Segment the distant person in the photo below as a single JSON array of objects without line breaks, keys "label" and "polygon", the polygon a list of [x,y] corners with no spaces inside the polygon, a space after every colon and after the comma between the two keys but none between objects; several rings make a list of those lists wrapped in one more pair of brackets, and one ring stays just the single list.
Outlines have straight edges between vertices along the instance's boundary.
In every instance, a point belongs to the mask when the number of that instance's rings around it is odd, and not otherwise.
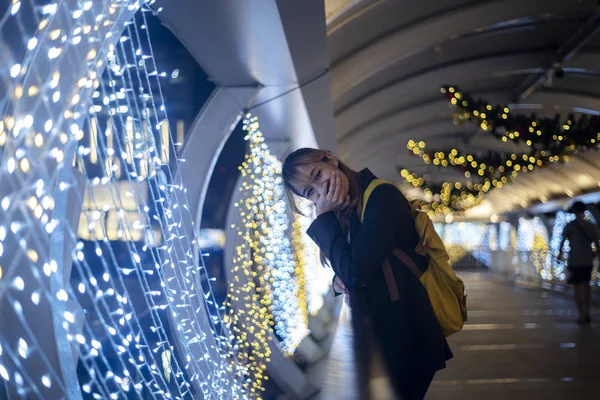
[{"label": "distant person", "polygon": [[[409,202],[393,184],[382,184],[374,189],[366,206],[362,223],[360,217],[363,193],[376,177],[366,168],[359,172],[352,170],[327,151],[305,148],[297,150],[288,156],[282,167],[282,175],[291,207],[297,212],[296,197],[306,199],[315,204],[317,217],[307,232],[319,247],[336,274],[334,285],[336,292],[348,294],[352,311],[352,322],[355,339],[360,398],[369,398],[368,376],[375,364],[373,346],[378,347],[397,397],[403,400],[423,400],[436,371],[446,367],[446,362],[452,355],[425,288],[406,264],[392,254],[394,248],[403,250],[423,270],[428,266],[428,258],[416,253],[415,248],[419,240]],[[382,267],[387,258],[393,267],[384,271]],[[398,293],[399,297],[391,298],[390,293]]]},{"label": "distant person", "polygon": [[[565,226],[563,233],[563,239],[560,247],[559,260],[564,256],[562,251],[565,240],[569,240],[570,249],[567,261],[568,271],[568,283],[573,284],[575,293],[575,300],[579,313],[579,317],[577,321],[580,324],[586,324],[591,322],[590,312],[591,294],[590,284],[593,265],[593,261],[596,254],[600,257],[600,234],[597,227],[592,223],[585,219],[585,214],[586,206],[583,202],[577,201],[572,206],[570,211],[575,214],[576,218]],[[592,249],[592,244],[595,244],[595,253]]]}]

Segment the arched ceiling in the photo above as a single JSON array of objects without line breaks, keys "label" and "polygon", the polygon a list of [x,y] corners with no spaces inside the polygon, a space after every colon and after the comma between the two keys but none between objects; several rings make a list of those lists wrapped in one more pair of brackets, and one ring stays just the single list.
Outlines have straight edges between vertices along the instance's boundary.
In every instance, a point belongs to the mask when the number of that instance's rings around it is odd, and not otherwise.
[{"label": "arched ceiling", "polygon": [[[513,113],[553,116],[558,112],[564,117],[570,112],[596,114],[600,109],[600,19],[600,7],[597,0],[438,0],[415,2],[396,0],[326,0],[332,91],[336,124],[335,133],[340,156],[355,168],[368,166],[383,178],[401,182],[396,170],[399,165],[429,176],[435,181],[465,179],[461,173],[425,164],[405,149],[408,140],[423,140],[433,151],[454,148],[467,152],[488,150],[527,151],[526,147],[496,140],[473,124],[457,126],[452,123],[452,109],[439,90],[443,84],[455,85],[477,98],[484,98],[492,104],[508,104]],[[519,176],[514,182],[487,195],[488,214],[512,211],[535,203],[597,190],[600,170],[594,166],[599,160],[595,151],[572,157],[571,163],[557,165]],[[563,78],[546,79],[556,62],[561,65],[565,73]]]}]

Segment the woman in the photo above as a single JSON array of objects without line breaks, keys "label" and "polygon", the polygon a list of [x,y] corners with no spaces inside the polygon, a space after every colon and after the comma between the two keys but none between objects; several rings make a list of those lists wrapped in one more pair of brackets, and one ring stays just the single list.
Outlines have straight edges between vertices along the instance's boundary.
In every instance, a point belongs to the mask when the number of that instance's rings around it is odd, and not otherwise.
[{"label": "woman", "polygon": [[[322,255],[335,271],[334,290],[349,293],[356,341],[356,362],[361,380],[360,391],[363,398],[368,397],[369,362],[375,350],[370,345],[378,346],[396,395],[403,400],[423,399],[436,371],[445,368],[445,363],[452,355],[432,308],[426,291],[414,274],[402,262],[392,255],[392,250],[397,247],[407,253],[422,271],[427,268],[428,259],[417,254],[414,249],[419,239],[408,201],[395,186],[388,184],[377,186],[369,198],[362,223],[359,218],[362,205],[362,195],[375,176],[367,169],[356,173],[328,152],[322,150],[302,148],[289,155],[283,164],[282,175],[292,209],[299,212],[295,204],[295,197],[306,198],[315,204],[317,217],[307,232],[320,248]],[[386,258],[391,263],[400,299],[392,302],[381,266]]]}]

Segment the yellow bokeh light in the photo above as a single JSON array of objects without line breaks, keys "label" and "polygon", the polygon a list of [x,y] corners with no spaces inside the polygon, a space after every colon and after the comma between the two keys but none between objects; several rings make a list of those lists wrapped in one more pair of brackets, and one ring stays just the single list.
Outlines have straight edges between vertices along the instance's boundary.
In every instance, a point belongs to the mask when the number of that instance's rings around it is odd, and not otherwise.
[{"label": "yellow bokeh light", "polygon": [[20,162],[20,167],[22,171],[26,173],[29,172],[30,168],[30,164],[28,159],[27,158],[23,158]]}]

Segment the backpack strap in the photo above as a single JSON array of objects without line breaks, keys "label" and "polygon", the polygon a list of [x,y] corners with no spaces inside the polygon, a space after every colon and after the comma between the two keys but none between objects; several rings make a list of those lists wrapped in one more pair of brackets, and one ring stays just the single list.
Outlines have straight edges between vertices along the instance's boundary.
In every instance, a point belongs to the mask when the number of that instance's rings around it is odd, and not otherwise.
[{"label": "backpack strap", "polygon": [[429,244],[427,240],[427,232],[430,224],[426,224],[425,227],[424,231],[419,240],[415,248],[415,252],[420,255],[422,256],[426,256],[428,251],[429,251]]},{"label": "backpack strap", "polygon": [[[386,256],[382,266],[382,270],[390,296],[392,302],[399,300],[400,298],[395,278],[388,258]],[[402,250],[394,248],[391,253],[396,257],[411,270],[418,279],[422,274],[422,273],[413,260]],[[360,218],[361,224],[363,221],[367,203],[370,196],[375,188],[380,185],[390,183],[380,179],[373,179],[363,194],[362,203],[362,208]],[[428,247],[426,238],[427,228],[419,241],[415,250],[420,254],[421,252],[426,253]]]},{"label": "backpack strap", "polygon": [[389,259],[386,257],[383,262],[382,269],[390,297],[391,302],[399,301],[400,297],[399,293],[394,274],[393,273]]},{"label": "backpack strap", "polygon": [[396,257],[410,269],[417,278],[419,280],[423,273],[411,258],[403,251],[399,249],[395,248],[391,251]]},{"label": "backpack strap", "polygon": [[[367,203],[370,196],[376,187],[382,184],[391,184],[391,183],[381,179],[376,179],[372,180],[363,194],[362,203],[362,207],[360,217],[360,222],[362,223],[364,219],[364,215],[366,210]],[[418,242],[414,250],[418,254],[425,256],[429,249],[429,244],[427,240],[427,233],[429,225],[427,224],[423,233],[420,237]],[[416,201],[411,201],[410,204],[411,208],[411,212],[415,221],[418,213],[422,212],[419,208],[419,203]]]},{"label": "backpack strap", "polygon": [[[395,277],[392,270],[391,265],[387,257],[383,261],[382,269],[390,297],[391,302],[399,301],[400,297],[396,282]],[[378,185],[389,183],[385,181],[380,179],[375,179],[370,182],[367,188],[363,194],[362,201],[362,207],[360,215],[360,222],[362,223],[364,219],[364,215],[369,197]]]},{"label": "backpack strap", "polygon": [[366,206],[369,198],[372,193],[376,187],[382,184],[384,184],[389,183],[381,179],[373,179],[369,184],[367,188],[363,194],[362,203],[362,207],[360,217],[360,222],[362,223],[364,219],[364,215],[366,210]]}]

